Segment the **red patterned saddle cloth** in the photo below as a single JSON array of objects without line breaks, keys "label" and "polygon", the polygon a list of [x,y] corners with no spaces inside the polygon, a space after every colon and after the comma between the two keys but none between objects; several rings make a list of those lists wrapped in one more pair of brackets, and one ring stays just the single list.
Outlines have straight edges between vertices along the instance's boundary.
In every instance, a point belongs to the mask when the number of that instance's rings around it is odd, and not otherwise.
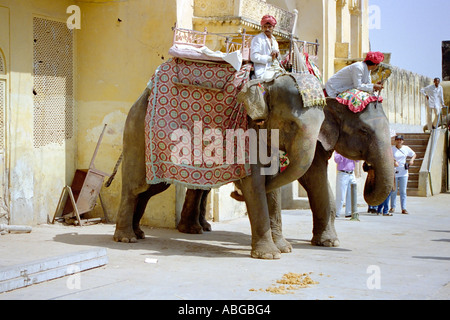
[{"label": "red patterned saddle cloth", "polygon": [[[242,86],[248,81],[251,65],[244,65],[238,72],[228,63],[214,63],[184,60],[175,57],[160,65],[149,83],[150,94],[145,122],[145,134],[146,150],[145,154],[146,170],[146,179],[149,184],[178,182],[190,188],[207,189],[220,186],[244,177],[250,174],[248,158],[248,144],[246,144],[242,153],[236,151],[232,162],[227,157],[227,130],[247,130],[247,114],[242,104],[237,103],[236,97]],[[235,149],[238,139],[233,139]]]}]

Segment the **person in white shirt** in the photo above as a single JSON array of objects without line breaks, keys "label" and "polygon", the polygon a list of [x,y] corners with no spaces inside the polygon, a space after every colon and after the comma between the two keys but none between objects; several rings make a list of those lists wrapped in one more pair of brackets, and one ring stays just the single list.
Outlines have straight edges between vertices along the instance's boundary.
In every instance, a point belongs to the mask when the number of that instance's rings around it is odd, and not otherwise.
[{"label": "person in white shirt", "polygon": [[268,15],[264,15],[261,21],[262,32],[253,38],[251,44],[251,53],[250,58],[254,65],[255,78],[257,79],[268,78],[272,77],[265,75],[266,72],[272,65],[276,60],[279,55],[279,47],[277,41],[273,35],[273,30],[277,23],[276,19],[272,16]]},{"label": "person in white shirt", "polygon": [[377,69],[379,64],[384,60],[384,55],[380,52],[369,52],[364,61],[354,63],[342,69],[332,76],[326,83],[325,87],[327,95],[334,98],[346,90],[355,89],[372,93],[375,91],[380,91],[383,87],[381,83],[373,84],[371,80],[371,72]]},{"label": "person in white shirt", "polygon": [[[435,128],[437,124],[437,121],[441,111],[441,109],[444,105],[443,89],[440,83],[440,79],[435,77],[434,82],[435,83],[421,89],[421,93],[426,96],[428,102],[427,109],[427,125],[429,130],[431,131],[431,128]],[[435,114],[433,123],[432,120],[432,113]]]},{"label": "person in white shirt", "polygon": [[[409,166],[413,165],[414,161],[416,157],[416,154],[410,147],[403,145],[404,139],[402,135],[396,135],[395,138],[395,144],[392,148],[394,159],[398,164],[398,167],[396,167],[395,176],[395,190],[391,192],[391,208],[389,212],[391,213],[395,211],[396,204],[397,190],[398,188],[400,195],[400,201],[402,212],[402,214],[408,214],[408,211],[406,209],[407,187],[408,177],[409,176],[408,172]],[[407,161],[407,157],[411,157],[408,163]]]}]

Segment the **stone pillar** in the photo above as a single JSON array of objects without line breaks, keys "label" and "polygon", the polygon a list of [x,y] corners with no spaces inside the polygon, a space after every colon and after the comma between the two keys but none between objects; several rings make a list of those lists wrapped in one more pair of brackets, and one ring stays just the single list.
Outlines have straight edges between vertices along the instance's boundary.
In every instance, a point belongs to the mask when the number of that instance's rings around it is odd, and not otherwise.
[{"label": "stone pillar", "polygon": [[443,81],[450,81],[450,41],[443,41],[442,44],[442,77]]}]

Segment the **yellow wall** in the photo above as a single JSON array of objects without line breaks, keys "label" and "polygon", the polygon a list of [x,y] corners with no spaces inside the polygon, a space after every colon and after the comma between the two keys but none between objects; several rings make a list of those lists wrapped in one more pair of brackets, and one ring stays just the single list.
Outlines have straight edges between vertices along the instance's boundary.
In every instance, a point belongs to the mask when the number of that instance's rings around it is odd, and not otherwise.
[{"label": "yellow wall", "polygon": [[66,21],[66,8],[71,1],[54,1],[36,0],[32,1],[18,0],[0,0],[0,10],[2,21],[2,27],[0,31],[0,45],[5,53],[8,85],[7,104],[5,112],[6,140],[6,159],[7,177],[6,192],[9,204],[10,224],[31,224],[47,222],[47,214],[55,209],[59,194],[67,176],[67,169],[71,170],[74,166],[74,141],[68,141],[65,152],[51,152],[56,149],[61,150],[61,146],[48,146],[47,148],[37,149],[33,147],[33,17],[43,17],[61,21]]},{"label": "yellow wall", "polygon": [[[177,3],[186,7],[186,0],[165,0],[163,7],[159,0],[102,1],[0,0],[0,48],[4,53],[7,70],[6,76],[8,89],[6,117],[7,143],[6,166],[9,171],[7,189],[11,224],[40,224],[52,219],[63,185],[70,185],[76,168],[88,168],[92,156],[104,123],[109,124],[94,165],[99,169],[110,174],[121,151],[123,127],[128,111],[145,87],[157,66],[169,58],[167,53],[172,41],[172,27],[177,20]],[[50,144],[39,148],[33,147],[33,17],[40,17],[65,23],[71,14],[66,12],[67,7],[75,4],[81,9],[81,29],[74,31],[74,87],[75,93],[74,136],[62,144]],[[146,224],[175,227],[175,188],[173,187],[150,202],[151,212],[148,210],[142,221]],[[120,198],[121,176],[120,171],[109,189],[103,188],[102,192],[110,217],[115,218]],[[93,214],[102,209],[98,206]]]},{"label": "yellow wall", "polygon": [[[168,51],[172,43],[172,27],[177,20],[176,0],[165,1],[163,6],[159,0],[135,0],[124,2],[101,1],[103,3],[92,3],[92,1],[77,1],[82,13],[81,29],[77,31],[77,57],[78,65],[77,72],[78,82],[77,95],[78,117],[78,166],[83,169],[88,167],[98,139],[105,123],[109,124],[95,162],[95,167],[110,174],[122,150],[122,137],[124,124],[129,109],[142,92],[157,67],[169,58]],[[175,188],[171,186],[169,190],[151,199],[141,223],[156,226],[175,227]],[[102,193],[106,207],[111,218],[115,218],[119,206],[121,187],[121,170],[109,188],[103,188]],[[101,214],[101,207],[97,206],[93,214]]]}]

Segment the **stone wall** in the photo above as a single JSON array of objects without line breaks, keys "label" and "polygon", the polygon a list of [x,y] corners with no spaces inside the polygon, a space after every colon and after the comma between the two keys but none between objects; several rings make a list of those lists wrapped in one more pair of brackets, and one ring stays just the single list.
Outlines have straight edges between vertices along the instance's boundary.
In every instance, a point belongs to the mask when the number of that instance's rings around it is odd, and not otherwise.
[{"label": "stone wall", "polygon": [[382,92],[384,110],[390,123],[394,124],[398,127],[404,128],[403,131],[415,131],[413,127],[421,127],[426,120],[425,105],[425,97],[419,92],[422,88],[432,83],[432,79],[415,73],[392,66],[392,71],[391,75],[385,83],[385,88]]}]

